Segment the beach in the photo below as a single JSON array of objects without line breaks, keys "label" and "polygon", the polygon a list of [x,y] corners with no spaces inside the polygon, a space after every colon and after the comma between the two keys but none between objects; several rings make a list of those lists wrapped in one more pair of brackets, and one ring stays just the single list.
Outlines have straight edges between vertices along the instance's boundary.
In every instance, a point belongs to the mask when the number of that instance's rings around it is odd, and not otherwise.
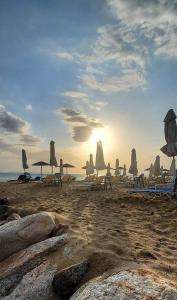
[{"label": "beach", "polygon": [[69,233],[71,237],[72,255],[67,259],[62,259],[57,251],[52,257],[61,268],[76,263],[88,257],[92,265],[84,281],[115,268],[118,269],[125,268],[134,265],[144,266],[153,270],[174,281],[177,281],[177,203],[176,199],[168,200],[164,198],[152,200],[139,197],[131,196],[122,188],[113,185],[113,191],[77,191],[72,189],[72,185],[65,185],[61,188],[57,186],[45,186],[40,183],[33,183],[21,184],[0,182],[0,197],[7,197],[12,207],[28,210],[32,213],[43,211],[55,212],[59,215],[59,219],[61,223],[69,225]]}]

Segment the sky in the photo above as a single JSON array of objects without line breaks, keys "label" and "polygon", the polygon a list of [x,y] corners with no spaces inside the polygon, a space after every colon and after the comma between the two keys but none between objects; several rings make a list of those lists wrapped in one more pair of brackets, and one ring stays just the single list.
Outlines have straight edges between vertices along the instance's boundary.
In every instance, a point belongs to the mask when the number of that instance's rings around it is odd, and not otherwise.
[{"label": "sky", "polygon": [[128,169],[130,162],[131,149],[135,148],[137,152],[138,170],[142,171],[154,162],[156,155],[160,155],[162,164],[168,168],[171,162],[159,149],[165,144],[164,133],[164,118],[168,110],[172,108],[177,112],[177,0],[54,0],[50,1],[46,0],[0,0],[0,172],[22,170],[21,157],[21,148],[25,149],[27,154],[31,172],[37,171],[30,165],[39,160],[49,161],[49,143],[52,138],[55,142],[57,159],[63,158],[64,161],[75,165],[74,173],[81,173],[81,169],[91,152],[95,157],[96,145],[96,140],[101,139],[103,143],[105,162],[110,162],[114,168],[116,158],[120,159],[120,165],[126,164]]}]

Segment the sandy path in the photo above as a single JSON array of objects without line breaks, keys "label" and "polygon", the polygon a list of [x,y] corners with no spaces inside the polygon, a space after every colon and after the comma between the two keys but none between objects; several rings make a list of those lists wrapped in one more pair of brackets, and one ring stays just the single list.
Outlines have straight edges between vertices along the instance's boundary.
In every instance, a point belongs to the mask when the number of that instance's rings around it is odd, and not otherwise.
[{"label": "sandy path", "polygon": [[12,205],[21,208],[40,210],[55,211],[65,218],[71,229],[73,240],[77,237],[79,241],[76,247],[77,259],[92,254],[92,260],[94,264],[94,274],[98,274],[110,268],[125,265],[132,263],[145,264],[155,270],[160,272],[177,282],[177,270],[176,266],[177,260],[177,200],[174,199],[170,201],[165,199],[151,200],[145,200],[132,197],[118,189],[111,192],[76,192],[67,187],[61,189],[57,187],[45,187],[38,184],[4,184],[0,183],[0,197],[6,196],[12,201]]}]

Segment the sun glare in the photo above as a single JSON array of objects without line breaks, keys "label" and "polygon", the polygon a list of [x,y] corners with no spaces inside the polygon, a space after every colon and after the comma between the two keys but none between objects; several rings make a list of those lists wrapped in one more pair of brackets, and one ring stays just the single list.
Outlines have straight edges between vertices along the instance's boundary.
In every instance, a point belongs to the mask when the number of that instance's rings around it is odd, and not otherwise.
[{"label": "sun glare", "polygon": [[103,129],[94,129],[94,130],[91,136],[90,141],[90,142],[95,144],[98,140],[102,140],[100,141],[104,142],[106,137],[105,130]]}]

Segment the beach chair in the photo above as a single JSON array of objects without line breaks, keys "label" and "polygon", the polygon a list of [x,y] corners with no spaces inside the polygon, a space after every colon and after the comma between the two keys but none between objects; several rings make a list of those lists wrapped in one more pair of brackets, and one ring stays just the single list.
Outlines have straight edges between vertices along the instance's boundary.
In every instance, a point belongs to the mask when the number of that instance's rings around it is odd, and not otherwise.
[{"label": "beach chair", "polygon": [[106,175],[104,179],[104,190],[106,190],[107,192],[108,189],[112,190],[112,176],[110,175]]},{"label": "beach chair", "polygon": [[69,184],[73,182],[76,178],[73,176],[68,174],[64,174],[66,175],[63,175],[62,179],[62,183],[65,184]]},{"label": "beach chair", "polygon": [[61,173],[55,173],[55,177],[54,178],[56,186],[57,185],[61,186],[62,188],[62,182]]},{"label": "beach chair", "polygon": [[42,182],[46,185],[51,185],[55,183],[55,180],[54,175],[48,175],[44,178],[43,178]]},{"label": "beach chair", "polygon": [[151,197],[152,199],[157,198],[164,196],[170,199],[173,197],[176,197],[177,193],[177,179],[175,179],[175,183],[171,186],[165,185],[167,186],[157,184],[157,185],[151,188],[141,189],[129,189],[128,192],[130,194],[138,194],[145,198],[148,196],[148,198]]}]

